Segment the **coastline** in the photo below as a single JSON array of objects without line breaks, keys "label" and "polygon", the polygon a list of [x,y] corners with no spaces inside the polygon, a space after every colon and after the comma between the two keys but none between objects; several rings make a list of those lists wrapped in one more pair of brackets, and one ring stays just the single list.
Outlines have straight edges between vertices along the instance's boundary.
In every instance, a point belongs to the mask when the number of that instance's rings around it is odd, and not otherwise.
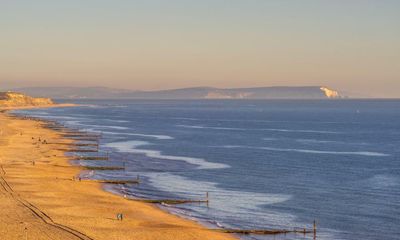
[{"label": "coastline", "polygon": [[[129,201],[121,197],[103,190],[100,183],[84,181],[85,182],[74,181],[74,176],[78,175],[81,169],[69,163],[62,150],[57,150],[57,146],[48,144],[38,144],[37,139],[55,142],[57,141],[72,142],[72,140],[63,139],[56,131],[42,127],[40,121],[22,119],[13,117],[6,113],[0,112],[0,156],[2,188],[0,218],[5,227],[0,230],[0,234],[8,239],[17,239],[26,234],[31,239],[222,239],[234,239],[234,236],[209,230],[197,223],[187,220],[166,212],[151,204],[135,201]],[[124,213],[124,221],[117,221],[115,216],[119,213]],[[75,106],[70,104],[60,104],[47,107]],[[3,109],[3,110],[26,109],[31,107]]]},{"label": "coastline", "polygon": [[76,104],[66,103],[64,104],[55,104],[47,105],[29,106],[22,106],[4,107],[5,106],[0,107],[0,111],[3,112],[5,111],[16,110],[32,109],[39,108],[55,108],[66,107],[70,107],[79,106]]}]

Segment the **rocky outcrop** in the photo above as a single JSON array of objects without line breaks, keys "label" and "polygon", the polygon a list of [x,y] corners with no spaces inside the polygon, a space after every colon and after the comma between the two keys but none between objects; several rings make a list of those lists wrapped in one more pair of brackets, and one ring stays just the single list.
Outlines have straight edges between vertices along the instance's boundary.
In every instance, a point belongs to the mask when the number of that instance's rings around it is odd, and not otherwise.
[{"label": "rocky outcrop", "polygon": [[52,105],[55,103],[49,98],[37,98],[31,97],[21,93],[13,92],[0,92],[0,107],[15,107],[36,106],[45,106]]}]

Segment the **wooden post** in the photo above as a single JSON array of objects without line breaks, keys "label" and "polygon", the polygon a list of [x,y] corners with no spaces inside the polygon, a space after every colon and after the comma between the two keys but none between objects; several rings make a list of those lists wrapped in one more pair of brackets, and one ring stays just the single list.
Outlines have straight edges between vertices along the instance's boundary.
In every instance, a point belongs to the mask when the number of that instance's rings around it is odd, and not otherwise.
[{"label": "wooden post", "polygon": [[206,202],[207,200],[206,204],[207,202],[207,207],[209,207],[209,193],[207,190],[206,195]]},{"label": "wooden post", "polygon": [[316,220],[314,220],[313,225],[313,226],[314,239],[316,239],[316,230],[317,232]]}]

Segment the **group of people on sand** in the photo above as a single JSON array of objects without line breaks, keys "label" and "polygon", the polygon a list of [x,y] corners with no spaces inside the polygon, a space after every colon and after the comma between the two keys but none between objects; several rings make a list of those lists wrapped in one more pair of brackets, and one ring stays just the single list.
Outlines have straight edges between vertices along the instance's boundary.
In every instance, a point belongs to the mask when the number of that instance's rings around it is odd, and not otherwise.
[{"label": "group of people on sand", "polygon": [[[40,136],[38,139],[38,143],[44,144],[48,144],[47,140],[45,139],[42,140]],[[36,139],[34,138],[36,137],[32,137],[32,140]],[[22,133],[21,134],[22,136]]]}]

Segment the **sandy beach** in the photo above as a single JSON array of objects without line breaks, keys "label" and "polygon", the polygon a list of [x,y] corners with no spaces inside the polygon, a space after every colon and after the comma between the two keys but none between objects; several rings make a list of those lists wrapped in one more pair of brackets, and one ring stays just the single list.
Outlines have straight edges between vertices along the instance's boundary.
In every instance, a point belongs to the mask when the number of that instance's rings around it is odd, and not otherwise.
[{"label": "sandy beach", "polygon": [[[127,239],[188,239],[195,240],[214,239],[212,240],[235,239],[231,235],[208,230],[197,223],[172,215],[150,204],[136,201],[130,201],[102,190],[101,184],[87,181],[75,181],[74,177],[78,175],[81,169],[75,166],[71,166],[59,146],[50,144],[39,144],[38,139],[45,140],[49,142],[67,142],[71,140],[64,139],[55,131],[42,127],[39,121],[16,118],[3,111],[0,115],[0,205],[0,233],[1,239],[114,239],[118,240]],[[115,216],[119,213],[123,213],[124,221],[118,221]]]}]

